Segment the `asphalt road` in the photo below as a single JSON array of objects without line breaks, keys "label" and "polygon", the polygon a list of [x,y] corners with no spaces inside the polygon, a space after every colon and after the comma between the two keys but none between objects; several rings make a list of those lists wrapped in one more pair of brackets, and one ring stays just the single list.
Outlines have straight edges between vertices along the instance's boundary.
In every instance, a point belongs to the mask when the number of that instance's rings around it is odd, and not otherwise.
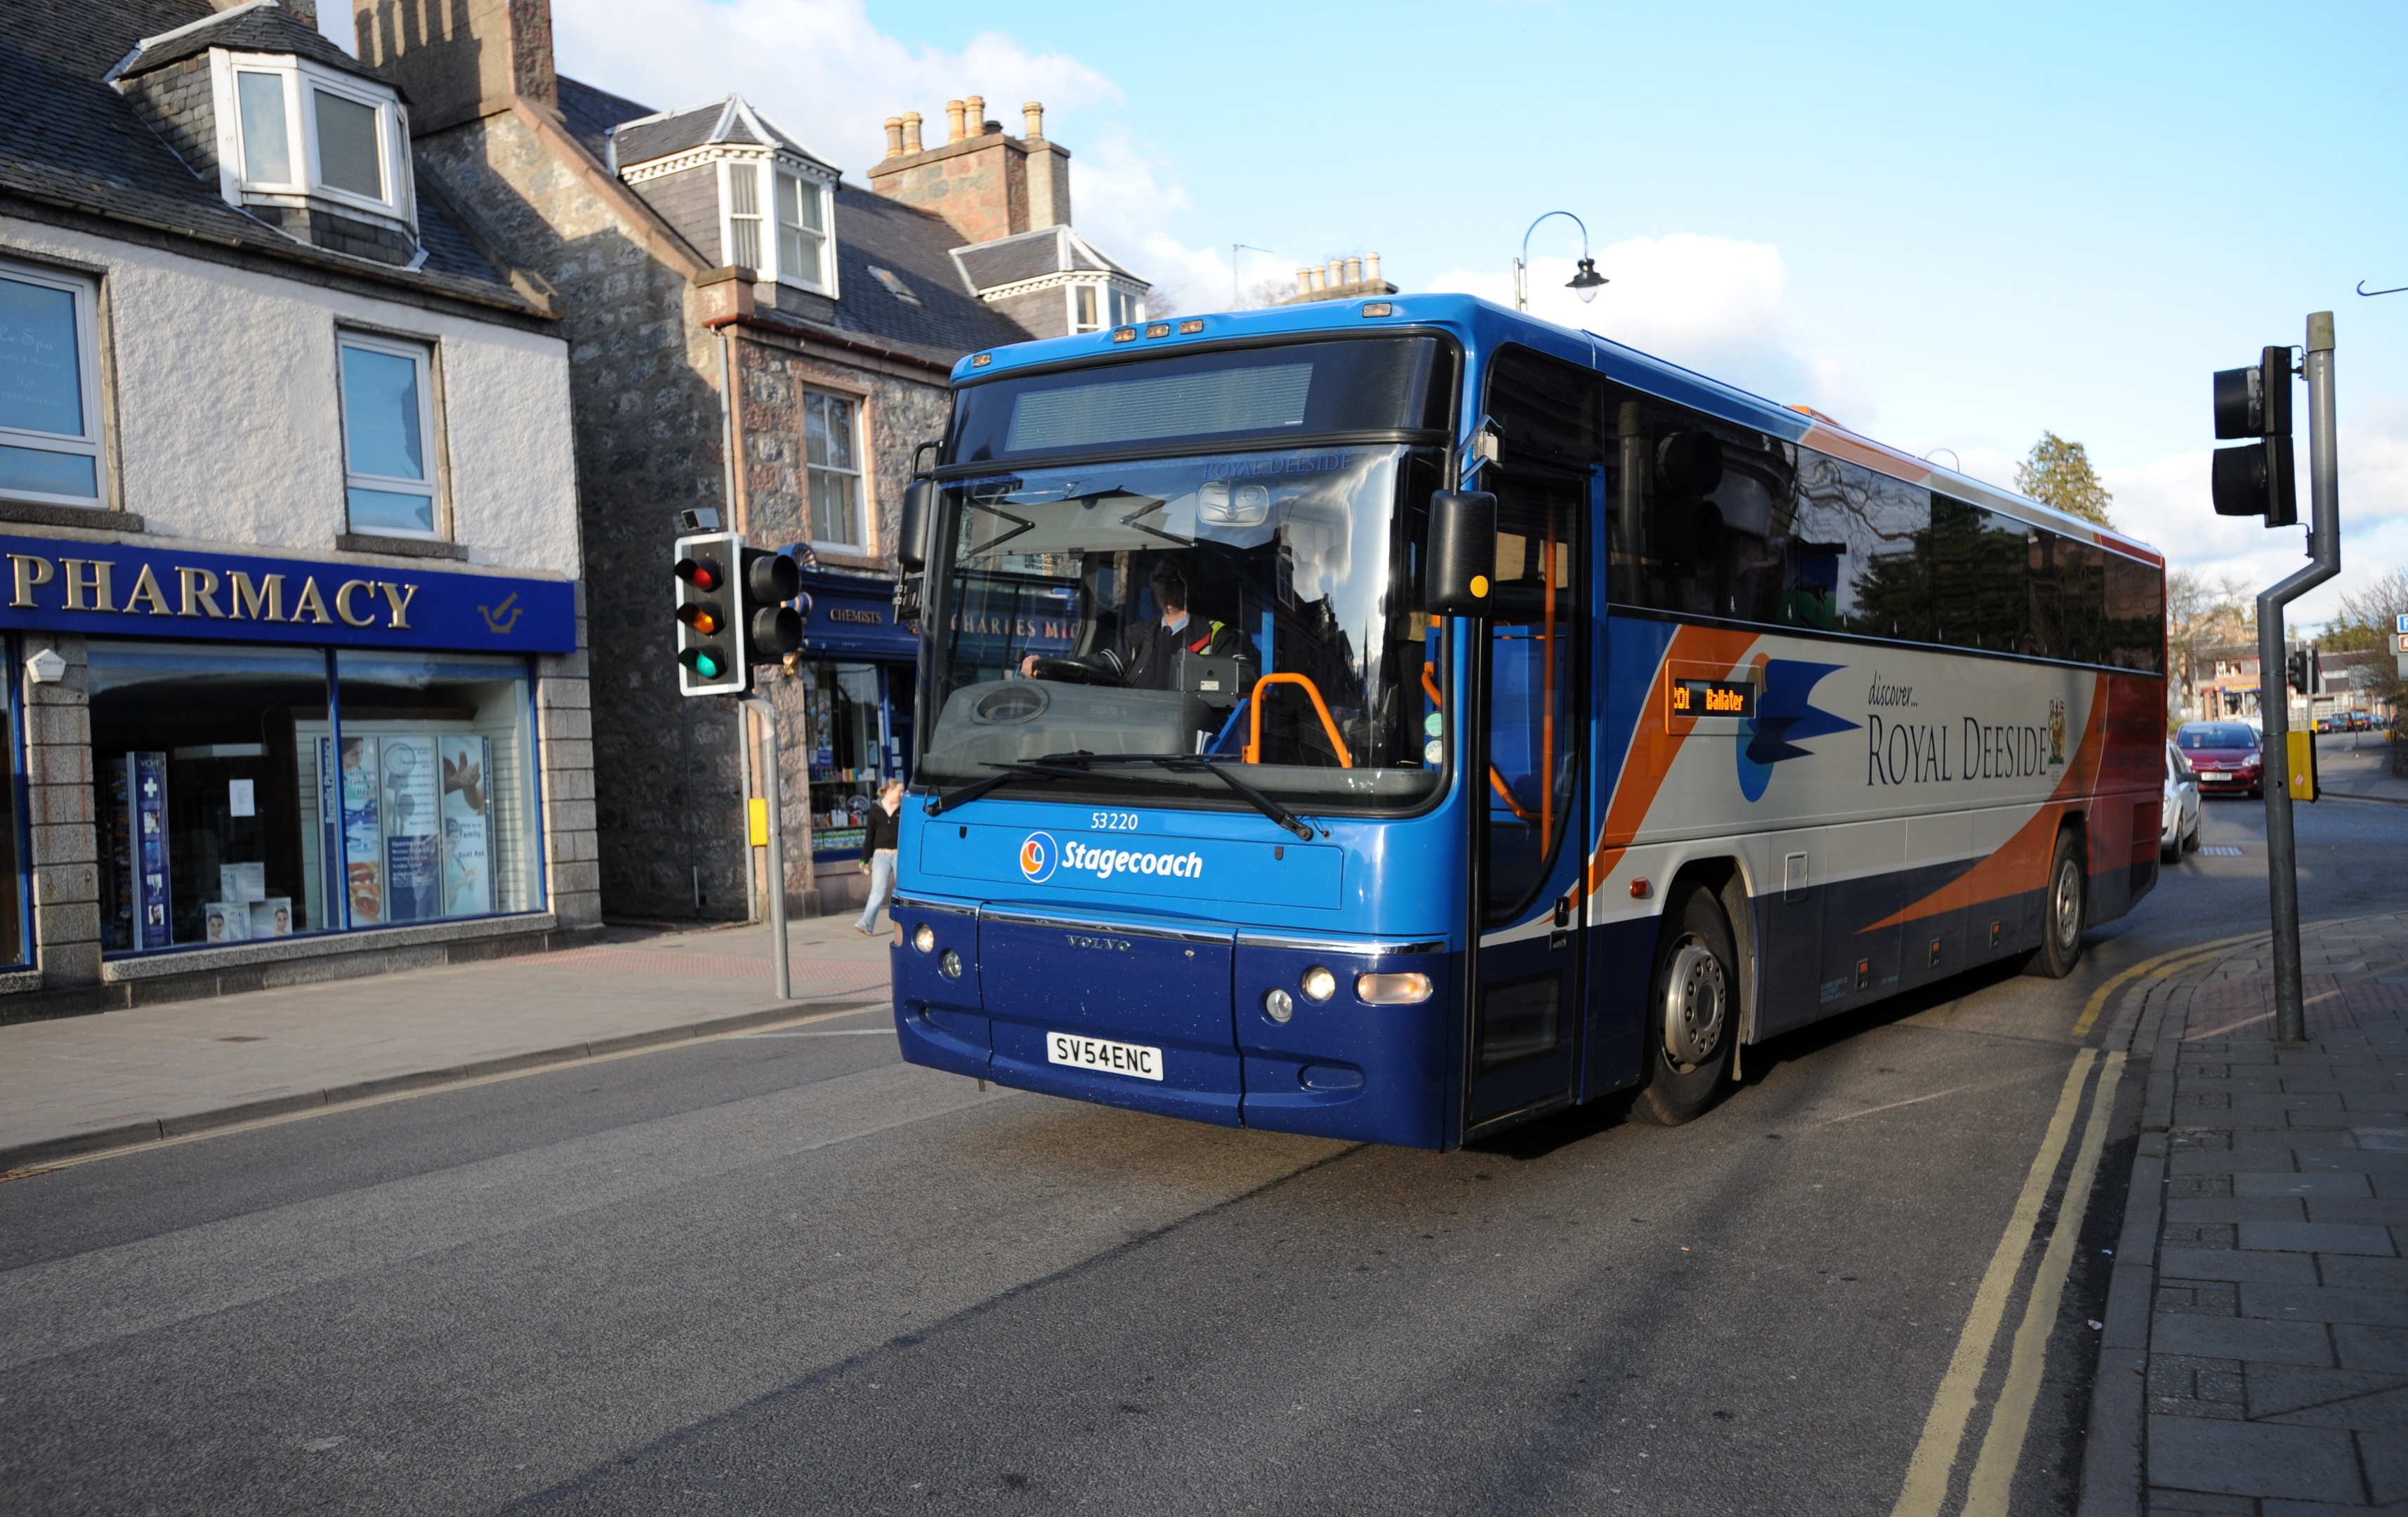
[{"label": "asphalt road", "polygon": [[[649,1053],[98,1160],[0,1185],[0,1505],[13,1512],[478,1511],[1888,1512],[2079,1049],[2071,1033],[2094,986],[2153,953],[2264,925],[2259,808],[2211,803],[2205,842],[2243,852],[2181,865],[2132,917],[2097,932],[2072,981],[1977,975],[1749,1052],[1747,1085],[1691,1126],[1661,1131],[1586,1111],[1482,1151],[1439,1155],[1219,1130],[993,1090],[900,1065],[877,1013]],[[2100,1295],[2138,1083],[2129,1080],[2062,1303],[2011,1489],[2015,1513],[2070,1508]],[[2311,919],[2400,906],[2408,808],[2339,801],[2301,810],[2302,894]]]}]

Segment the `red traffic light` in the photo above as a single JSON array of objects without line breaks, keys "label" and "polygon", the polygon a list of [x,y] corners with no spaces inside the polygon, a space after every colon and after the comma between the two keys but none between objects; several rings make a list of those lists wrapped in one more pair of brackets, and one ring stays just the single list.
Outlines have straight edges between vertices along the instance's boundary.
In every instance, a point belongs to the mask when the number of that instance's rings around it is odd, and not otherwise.
[{"label": "red traffic light", "polygon": [[714,592],[724,587],[724,576],[721,566],[714,561],[705,558],[685,558],[678,561],[673,568],[674,575],[702,592]]}]

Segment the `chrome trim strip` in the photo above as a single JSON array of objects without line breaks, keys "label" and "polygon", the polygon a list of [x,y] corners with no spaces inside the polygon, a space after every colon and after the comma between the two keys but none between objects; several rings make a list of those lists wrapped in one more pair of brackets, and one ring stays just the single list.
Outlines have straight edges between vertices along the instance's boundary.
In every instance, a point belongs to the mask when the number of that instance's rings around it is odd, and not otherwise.
[{"label": "chrome trim strip", "polygon": [[891,897],[891,906],[899,908],[934,913],[963,915],[974,917],[979,914],[977,906],[936,902],[896,894]]},{"label": "chrome trim strip", "polygon": [[991,921],[1011,924],[1091,932],[1100,930],[1179,941],[1205,942],[1224,946],[1230,945],[1235,929],[1226,929],[1217,932],[1176,927],[1161,923],[1098,917],[1061,917],[982,907],[978,913],[982,922]]},{"label": "chrome trim strip", "polygon": [[1443,952],[1446,946],[1442,940],[1409,941],[1391,941],[1292,937],[1253,933],[1240,930],[1238,936],[1239,946],[1325,952],[1353,956],[1383,956]]}]

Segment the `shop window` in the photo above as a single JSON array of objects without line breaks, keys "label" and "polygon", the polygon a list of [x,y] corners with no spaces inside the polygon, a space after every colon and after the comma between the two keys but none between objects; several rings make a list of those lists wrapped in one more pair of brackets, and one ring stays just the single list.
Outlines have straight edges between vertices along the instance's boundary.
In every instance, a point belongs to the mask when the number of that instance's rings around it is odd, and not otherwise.
[{"label": "shop window", "polygon": [[340,343],[348,516],[353,531],[433,537],[437,529],[430,351],[426,347],[346,334]]},{"label": "shop window", "polygon": [[322,650],[133,643],[94,638],[89,648],[90,714],[96,784],[103,945],[110,951],[137,951],[320,931],[340,923],[326,912],[325,878],[315,843],[320,825],[314,734],[327,728],[326,660]]},{"label": "shop window", "polygon": [[338,707],[328,702],[326,650],[127,643],[94,638],[90,645],[91,717],[99,803],[103,947],[131,952],[535,909],[540,894],[527,677],[523,662],[501,657],[337,653]]},{"label": "shop window", "polygon": [[818,550],[860,553],[868,550],[863,526],[862,484],[857,440],[857,409],[852,399],[814,391],[805,392],[807,465],[810,495],[812,546]]},{"label": "shop window", "polygon": [[99,502],[99,403],[94,321],[94,286],[89,281],[12,264],[0,264],[0,495],[60,504],[93,506]]},{"label": "shop window", "polygon": [[802,665],[811,752],[809,766],[813,819],[813,852],[821,859],[843,859],[857,856],[862,844],[867,815],[882,781],[889,776],[902,778],[902,767],[886,714],[884,670],[867,663],[812,663]]},{"label": "shop window", "polygon": [[329,855],[339,849],[341,901],[354,928],[537,909],[541,896],[527,668],[513,658],[340,651],[337,654],[340,727],[338,751],[330,733],[320,739],[319,772],[333,759],[336,782],[322,782],[325,813],[339,816],[339,826],[324,829]]},{"label": "shop window", "polygon": [[11,639],[0,639],[9,665],[5,694],[9,760],[0,791],[0,966],[24,965],[32,957],[27,950],[25,839],[21,805],[23,780],[21,699],[16,683],[22,651]]}]

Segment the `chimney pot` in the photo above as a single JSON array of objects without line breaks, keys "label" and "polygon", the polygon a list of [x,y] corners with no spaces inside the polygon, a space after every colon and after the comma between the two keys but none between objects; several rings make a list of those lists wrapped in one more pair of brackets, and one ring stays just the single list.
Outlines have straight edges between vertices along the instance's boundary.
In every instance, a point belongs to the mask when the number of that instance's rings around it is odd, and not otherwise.
[{"label": "chimney pot", "polygon": [[891,158],[903,154],[903,120],[898,116],[886,118],[883,123],[886,136],[886,157]]},{"label": "chimney pot", "polygon": [[1030,101],[1023,105],[1025,140],[1036,141],[1043,139],[1043,107],[1041,102]]},{"label": "chimney pot", "polygon": [[1342,265],[1339,259],[1331,258],[1326,264],[1326,288],[1335,289],[1343,283]]},{"label": "chimney pot", "polygon": [[917,153],[923,150],[922,135],[922,117],[917,111],[906,112],[902,119],[903,151],[908,154]]},{"label": "chimney pot", "polygon": [[1349,257],[1346,261],[1346,284],[1353,285],[1363,282],[1363,261],[1360,255]]},{"label": "chimney pot", "polygon": [[948,143],[962,141],[967,136],[964,125],[966,104],[961,99],[949,100],[946,107],[949,127]]},{"label": "chimney pot", "polygon": [[1312,293],[1312,270],[1305,267],[1298,267],[1296,272],[1298,298]]},{"label": "chimney pot", "polygon": [[966,122],[963,136],[973,137],[983,135],[985,128],[984,107],[983,97],[979,95],[968,95],[965,101]]},{"label": "chimney pot", "polygon": [[1380,265],[1381,255],[1375,251],[1368,255],[1367,279],[1375,282],[1381,281]]}]

